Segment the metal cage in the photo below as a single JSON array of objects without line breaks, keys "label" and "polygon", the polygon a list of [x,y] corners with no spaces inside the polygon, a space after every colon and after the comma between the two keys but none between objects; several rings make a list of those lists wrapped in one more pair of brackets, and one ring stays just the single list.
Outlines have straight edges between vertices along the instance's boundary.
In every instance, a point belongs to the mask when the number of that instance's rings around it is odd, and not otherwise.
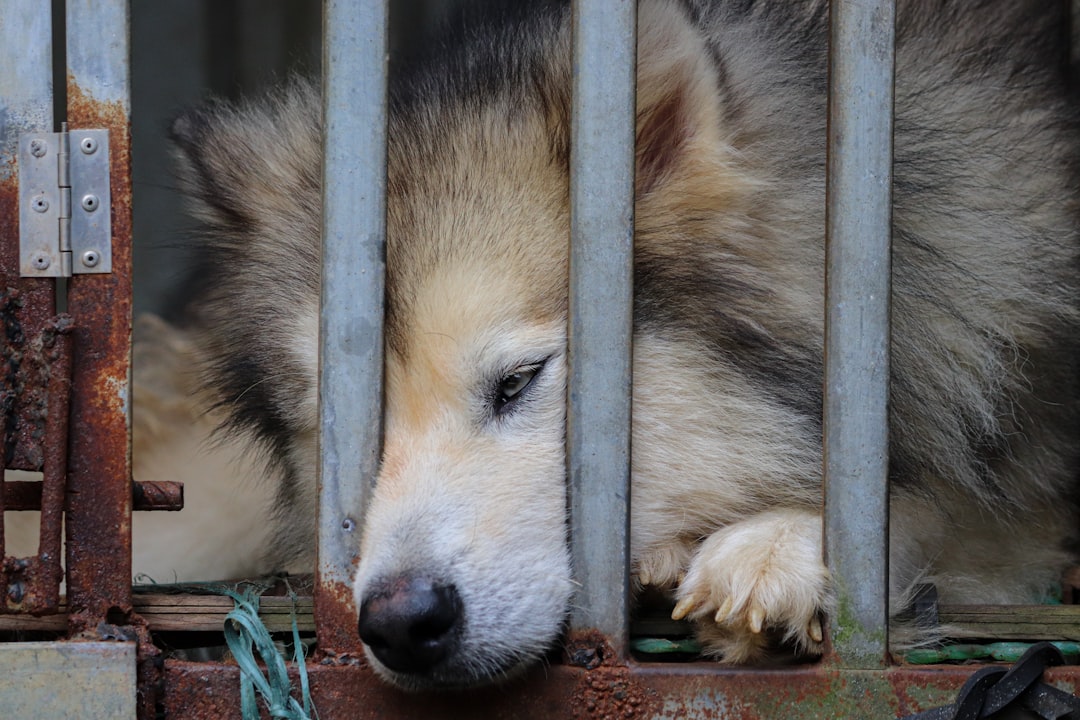
[{"label": "metal cage", "polygon": [[[451,695],[407,696],[382,685],[361,660],[350,587],[367,492],[377,472],[381,425],[383,264],[384,260],[387,3],[328,0],[324,6],[324,267],[320,363],[321,444],[318,564],[312,600],[320,661],[308,667],[314,701],[322,718],[699,717],[894,717],[950,702],[972,671],[971,667],[896,665],[887,646],[887,423],[891,205],[893,0],[833,2],[828,174],[825,450],[826,557],[845,612],[832,622],[828,655],[816,663],[783,669],[729,669],[709,663],[658,663],[636,660],[627,648],[630,617],[628,570],[633,196],[635,1],[575,2],[575,81],[573,99],[571,302],[568,467],[572,556],[579,587],[563,660],[504,686]],[[78,701],[77,717],[240,717],[239,670],[234,664],[162,660],[131,594],[131,511],[176,508],[181,501],[178,486],[131,484],[129,454],[130,270],[131,210],[127,2],[66,3],[65,88],[55,88],[50,6],[35,0],[0,0],[0,225],[6,330],[4,408],[9,468],[44,473],[40,482],[5,482],[0,498],[0,557],[3,553],[3,510],[41,509],[41,547],[35,558],[5,558],[0,566],[0,629],[53,628],[65,641],[0,644],[0,705],[19,696],[53,703],[65,690],[14,685],[32,653],[40,668],[71,666],[87,688],[118,687],[105,704],[87,704],[86,692],[54,706],[58,717]],[[53,131],[54,114],[72,129],[106,128],[111,149],[112,273],[73,276],[66,282],[66,314],[58,314],[54,280],[19,277],[17,135]],[[1080,688],[1080,668],[1066,667],[1047,672],[1049,681],[1072,692]],[[65,571],[59,566],[61,524],[68,544]],[[42,706],[9,706],[21,716],[41,715]],[[58,422],[70,389],[69,423]],[[58,592],[66,570],[66,601]]]}]

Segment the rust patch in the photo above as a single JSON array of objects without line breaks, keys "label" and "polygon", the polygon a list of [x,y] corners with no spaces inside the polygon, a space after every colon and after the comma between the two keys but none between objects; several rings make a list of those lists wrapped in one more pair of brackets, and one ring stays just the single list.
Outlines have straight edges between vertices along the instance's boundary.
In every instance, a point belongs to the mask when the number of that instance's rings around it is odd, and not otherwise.
[{"label": "rust patch", "polygon": [[121,102],[101,102],[81,88],[77,79],[69,73],[67,80],[67,117],[70,128],[105,128],[109,131],[112,247],[112,273],[74,276],[68,284],[68,310],[76,320],[68,491],[67,550],[69,628],[83,636],[134,633],[138,640],[138,697],[140,717],[153,717],[159,681],[158,656],[142,620],[131,609],[131,523],[132,497],[128,411],[129,402],[132,313],[132,200],[129,115]]},{"label": "rust patch", "polygon": [[37,614],[54,613],[59,610],[59,588],[63,575],[61,560],[61,535],[63,523],[65,479],[67,459],[67,409],[70,390],[71,356],[70,333],[72,329],[71,319],[63,314],[46,325],[29,346],[22,363],[34,380],[25,384],[23,392],[32,396],[43,393],[40,403],[44,408],[44,437],[40,444],[43,455],[43,480],[41,484],[41,514],[38,552],[35,557],[18,559],[8,558],[4,560],[7,585],[7,610]]},{"label": "rust patch", "polygon": [[184,508],[184,487],[182,482],[162,481],[156,482],[136,482],[132,483],[133,504],[132,509],[136,511],[178,511]]},{"label": "rust patch", "polygon": [[[668,719],[737,718],[783,720],[793,717],[827,720],[851,717],[886,718],[928,709],[953,701],[957,690],[976,668],[963,666],[875,671],[828,670],[819,665],[777,670],[723,668],[710,662],[603,667],[590,671],[563,665],[536,668],[522,678],[500,685],[468,691],[412,694],[387,686],[366,665],[317,665],[309,668],[313,700],[320,717],[365,720],[420,717],[435,720],[516,720],[557,718]],[[165,661],[163,702],[166,717],[201,718],[239,718],[239,669],[221,664]],[[1048,670],[1047,681],[1072,690],[1080,678],[1080,667]],[[294,689],[298,686],[294,669],[290,671]]]},{"label": "rust patch", "polygon": [[342,583],[317,579],[313,599],[313,606],[316,623],[319,658],[322,663],[355,663],[363,657],[362,643],[359,639],[357,627],[357,615],[350,587]]},{"label": "rust patch", "polygon": [[[132,484],[133,499],[132,504],[132,511],[182,511],[184,502],[183,483],[167,481],[141,483],[137,482]],[[42,481],[9,481],[5,485],[0,507],[15,511],[32,511],[41,509]]]},{"label": "rust patch", "polygon": [[595,630],[570,632],[564,643],[564,659],[570,665],[591,670],[605,664],[615,666],[622,664],[613,645],[605,635]]},{"label": "rust patch", "polygon": [[[38,553],[29,558],[7,558],[2,540],[3,524],[0,520],[0,612],[47,614],[59,611],[59,587],[63,572],[60,554],[67,448],[67,402],[70,384],[72,318],[55,315],[54,281],[42,278],[21,278],[19,272],[17,167],[14,156],[6,160],[12,172],[0,183],[0,271],[4,278],[0,290],[0,316],[3,322],[2,379],[0,386],[0,423],[2,427],[4,467],[43,472],[39,503],[42,510]],[[0,514],[7,504],[0,499]]]},{"label": "rust patch", "polygon": [[127,407],[130,390],[129,371],[131,341],[131,196],[129,116],[120,102],[100,102],[82,90],[76,78],[69,74],[67,83],[68,119],[70,128],[107,128],[110,140],[113,272],[106,275],[80,275],[69,281],[68,308],[76,320],[68,494],[67,550],[68,590],[73,630],[91,631],[116,607],[121,613],[131,613],[131,486]]},{"label": "rust patch", "polygon": [[631,670],[608,637],[596,630],[572,631],[564,641],[564,658],[568,665],[585,670],[573,690],[574,703],[569,718],[600,718],[604,719],[650,717],[659,712],[661,705],[657,695],[636,681]]},{"label": "rust patch", "polygon": [[603,666],[586,673],[574,690],[574,700],[571,718],[596,718],[607,720],[653,717],[658,714],[662,706],[659,696],[636,681],[629,667],[611,667]]}]

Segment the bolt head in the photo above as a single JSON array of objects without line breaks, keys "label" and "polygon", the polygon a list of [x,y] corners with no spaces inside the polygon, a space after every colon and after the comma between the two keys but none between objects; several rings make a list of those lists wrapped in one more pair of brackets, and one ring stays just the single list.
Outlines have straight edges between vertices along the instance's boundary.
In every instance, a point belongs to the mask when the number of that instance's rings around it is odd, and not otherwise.
[{"label": "bolt head", "polygon": [[80,143],[80,148],[83,153],[89,155],[97,151],[98,145],[97,141],[91,137],[85,137]]},{"label": "bolt head", "polygon": [[44,156],[47,151],[47,145],[43,140],[35,139],[30,141],[30,151],[33,156],[39,158]]},{"label": "bolt head", "polygon": [[88,212],[92,212],[98,209],[100,202],[96,195],[88,194],[82,198],[81,203],[82,208]]},{"label": "bolt head", "polygon": [[42,271],[48,269],[51,264],[51,260],[48,255],[38,252],[40,253],[35,253],[31,260],[31,263],[35,269]]},{"label": "bolt head", "polygon": [[81,258],[82,263],[85,267],[92,268],[96,267],[100,262],[100,255],[97,251],[89,250],[84,252]]},{"label": "bolt head", "polygon": [[31,201],[31,207],[35,212],[44,213],[48,211],[50,205],[47,198],[43,195],[35,196]]}]

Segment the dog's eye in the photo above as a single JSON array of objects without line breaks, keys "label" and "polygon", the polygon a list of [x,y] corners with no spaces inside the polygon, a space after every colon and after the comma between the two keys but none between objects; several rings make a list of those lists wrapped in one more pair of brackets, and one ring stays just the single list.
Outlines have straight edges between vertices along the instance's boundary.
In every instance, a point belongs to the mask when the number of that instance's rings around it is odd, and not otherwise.
[{"label": "dog's eye", "polygon": [[495,395],[494,402],[496,415],[506,412],[527,388],[541,369],[542,364],[518,367],[512,372],[504,377],[499,383]]}]

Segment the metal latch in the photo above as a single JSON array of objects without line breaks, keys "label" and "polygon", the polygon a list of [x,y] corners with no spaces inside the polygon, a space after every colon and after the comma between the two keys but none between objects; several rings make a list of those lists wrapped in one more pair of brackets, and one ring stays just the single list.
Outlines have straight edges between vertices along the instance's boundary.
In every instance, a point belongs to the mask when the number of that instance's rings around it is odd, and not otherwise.
[{"label": "metal latch", "polygon": [[66,123],[60,133],[26,133],[19,137],[18,163],[20,239],[20,275],[32,277],[68,277],[74,274],[111,273],[111,209],[108,131],[103,129],[83,129],[68,131]]}]

